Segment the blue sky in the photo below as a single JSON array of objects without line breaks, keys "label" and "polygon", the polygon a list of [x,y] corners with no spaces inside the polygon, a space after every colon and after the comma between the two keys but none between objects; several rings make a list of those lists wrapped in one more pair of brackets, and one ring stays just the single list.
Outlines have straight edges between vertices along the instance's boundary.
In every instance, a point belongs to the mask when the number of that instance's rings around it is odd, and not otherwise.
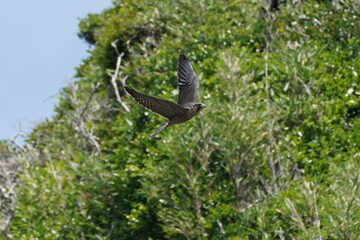
[{"label": "blue sky", "polygon": [[54,106],[57,102],[57,94],[61,88],[67,85],[68,81],[75,73],[75,69],[88,54],[89,46],[77,37],[79,18],[83,18],[89,13],[100,13],[103,9],[111,7],[111,0],[64,0],[60,1],[40,0],[15,0],[11,1],[5,0],[0,0],[0,27],[1,31],[0,46],[0,139],[8,139],[21,129],[28,132],[37,124],[47,118],[52,116]]}]

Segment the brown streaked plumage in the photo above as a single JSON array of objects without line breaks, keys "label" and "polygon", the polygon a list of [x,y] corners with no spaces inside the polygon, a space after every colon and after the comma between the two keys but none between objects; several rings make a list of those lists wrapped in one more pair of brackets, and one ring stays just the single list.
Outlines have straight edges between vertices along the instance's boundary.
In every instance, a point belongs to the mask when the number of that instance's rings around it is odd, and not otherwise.
[{"label": "brown streaked plumage", "polygon": [[174,124],[182,123],[189,120],[199,113],[206,106],[201,103],[195,103],[197,95],[198,89],[198,81],[194,71],[190,63],[186,57],[182,54],[179,55],[178,70],[178,80],[179,90],[178,103],[173,102],[168,100],[157,98],[140,93],[130,87],[125,87],[125,90],[140,104],[147,108],[153,112],[158,114],[168,119],[157,131],[156,133],[152,134],[150,138],[154,137],[161,132],[165,128]]}]

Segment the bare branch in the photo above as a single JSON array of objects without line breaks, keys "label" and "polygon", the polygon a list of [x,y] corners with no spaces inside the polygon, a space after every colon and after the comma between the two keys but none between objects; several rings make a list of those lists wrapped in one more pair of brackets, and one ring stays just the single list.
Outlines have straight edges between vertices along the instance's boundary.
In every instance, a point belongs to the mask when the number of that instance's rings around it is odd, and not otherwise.
[{"label": "bare branch", "polygon": [[119,93],[117,82],[117,78],[119,78],[121,86],[123,87],[125,86],[125,82],[128,76],[122,77],[121,74],[120,69],[122,58],[124,55],[124,53],[119,53],[119,51],[116,44],[118,41],[118,39],[111,43],[111,44],[115,49],[116,52],[118,56],[117,59],[116,68],[114,73],[109,73],[109,74],[111,78],[111,82],[114,89],[115,95],[116,95],[116,99],[121,105],[125,110],[125,111],[130,112],[130,110],[127,106],[122,100]]},{"label": "bare branch", "polygon": [[16,146],[16,147],[22,151],[24,150],[23,146],[20,145],[16,140],[19,136],[24,137],[26,136],[25,132],[21,130],[19,131],[15,134],[13,135],[9,141],[10,142]]},{"label": "bare branch", "polygon": [[119,57],[120,54],[117,47],[117,42],[118,44],[119,39],[117,39],[111,43],[111,46],[114,47],[117,54]]},{"label": "bare branch", "polygon": [[98,82],[92,90],[88,98],[84,108],[82,110],[80,114],[80,118],[83,118],[86,111],[88,110],[90,102],[92,101],[93,97],[94,96],[96,91],[99,87],[100,86],[100,82]]},{"label": "bare branch", "polygon": [[85,126],[85,122],[86,122],[85,116],[94,97],[97,89],[99,88],[100,84],[101,83],[98,83],[94,86],[87,99],[84,107],[80,108],[78,99],[77,97],[78,85],[74,83],[71,83],[71,91],[72,93],[70,98],[73,105],[75,109],[76,117],[75,121],[71,121],[71,123],[75,131],[77,131],[82,137],[86,139],[89,144],[95,148],[97,152],[101,152],[100,146],[98,142],[98,137],[96,137],[93,133],[93,128],[89,129]]},{"label": "bare branch", "polygon": [[219,220],[216,221],[220,229],[221,234],[225,237],[226,236],[226,232],[224,230],[222,222]]},{"label": "bare branch", "polygon": [[305,88],[306,92],[310,97],[312,96],[311,91],[308,85],[295,73],[295,79],[299,81],[303,86]]},{"label": "bare branch", "polygon": [[0,234],[2,234],[4,238],[9,238],[7,232],[14,214],[15,208],[15,202],[16,198],[15,189],[18,184],[17,177],[19,169],[19,166],[15,160],[13,150],[11,150],[9,146],[4,151],[0,152],[0,207],[1,211],[0,212]]}]

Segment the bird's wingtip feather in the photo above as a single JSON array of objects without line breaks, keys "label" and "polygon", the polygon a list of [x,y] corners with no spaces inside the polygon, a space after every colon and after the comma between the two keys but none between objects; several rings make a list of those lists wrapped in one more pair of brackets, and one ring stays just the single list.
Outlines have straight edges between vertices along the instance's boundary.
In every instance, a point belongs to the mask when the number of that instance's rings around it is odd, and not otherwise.
[{"label": "bird's wingtip feather", "polygon": [[134,89],[132,89],[132,88],[128,86],[124,86],[124,89],[128,92]]},{"label": "bird's wingtip feather", "polygon": [[185,55],[182,53],[179,54],[179,59],[185,59],[186,60],[187,59]]}]

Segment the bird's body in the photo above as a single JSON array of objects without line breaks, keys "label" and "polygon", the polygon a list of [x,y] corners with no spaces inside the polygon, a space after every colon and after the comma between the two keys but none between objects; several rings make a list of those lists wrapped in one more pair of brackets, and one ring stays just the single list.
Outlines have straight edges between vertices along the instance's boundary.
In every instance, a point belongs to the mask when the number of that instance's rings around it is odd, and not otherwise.
[{"label": "bird's body", "polygon": [[169,119],[169,123],[168,126],[175,124],[183,123],[184,122],[189,120],[198,114],[199,112],[196,107],[192,108],[189,108],[183,113],[182,114],[180,113],[177,115]]},{"label": "bird's body", "polygon": [[145,95],[129,87],[125,87],[125,90],[140,104],[147,108],[153,112],[158,114],[168,119],[163,126],[159,128],[157,132],[150,137],[154,137],[167,127],[176,124],[182,123],[189,120],[198,114],[206,105],[199,103],[195,103],[197,95],[198,87],[198,81],[194,71],[191,65],[187,59],[182,53],[179,57],[178,70],[178,78],[179,92],[178,103],[170,101]]}]

